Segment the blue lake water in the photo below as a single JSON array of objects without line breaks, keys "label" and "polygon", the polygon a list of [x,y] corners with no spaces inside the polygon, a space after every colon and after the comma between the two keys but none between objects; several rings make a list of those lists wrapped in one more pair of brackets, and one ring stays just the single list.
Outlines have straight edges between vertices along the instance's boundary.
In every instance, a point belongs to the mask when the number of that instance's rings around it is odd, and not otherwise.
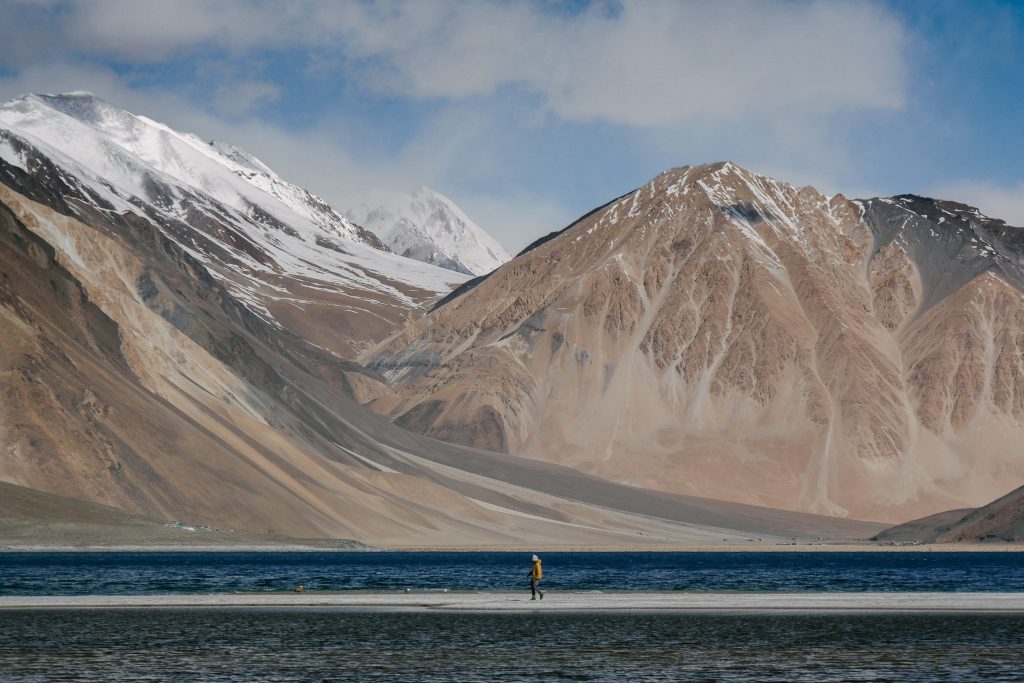
[{"label": "blue lake water", "polygon": [[[530,562],[529,553],[480,552],[468,553],[420,552],[261,552],[257,553],[163,552],[123,552],[101,553],[64,552],[56,553],[0,553],[0,595],[60,595],[283,591],[302,584],[307,590],[525,590]],[[1002,552],[914,552],[832,553],[800,552],[646,553],[544,553],[545,589],[551,590],[791,591],[1024,591],[1024,554]]]}]

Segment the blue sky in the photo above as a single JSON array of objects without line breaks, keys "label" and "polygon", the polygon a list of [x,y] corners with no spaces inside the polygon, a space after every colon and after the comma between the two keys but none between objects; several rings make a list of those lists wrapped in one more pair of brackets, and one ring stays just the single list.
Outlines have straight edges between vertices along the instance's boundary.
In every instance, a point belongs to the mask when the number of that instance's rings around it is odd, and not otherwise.
[{"label": "blue sky", "polygon": [[728,159],[784,180],[850,196],[918,192],[966,201],[1020,226],[1024,223],[1024,3],[1002,2],[552,2],[299,2],[97,1],[84,3],[7,1],[0,40],[0,99],[30,92],[91,91],[120,106],[185,130],[237,144],[264,160],[284,177],[317,192],[341,208],[360,203],[374,190],[404,190],[423,184],[447,193],[512,251],[673,166]]}]

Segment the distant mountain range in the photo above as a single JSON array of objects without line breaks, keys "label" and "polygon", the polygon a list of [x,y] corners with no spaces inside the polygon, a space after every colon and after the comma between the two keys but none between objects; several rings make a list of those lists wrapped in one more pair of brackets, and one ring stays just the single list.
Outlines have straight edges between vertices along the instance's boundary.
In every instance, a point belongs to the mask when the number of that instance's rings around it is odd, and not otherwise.
[{"label": "distant mountain range", "polygon": [[383,196],[380,203],[372,207],[364,206],[351,210],[347,214],[352,221],[373,231],[395,252],[405,256],[470,275],[480,275],[489,273],[511,258],[505,249],[470,219],[452,200],[437,192],[421,186],[412,195],[390,194]]},{"label": "distant mountain range", "polygon": [[877,526],[679,496],[656,495],[552,465],[443,443],[404,431],[360,406],[353,397],[379,391],[381,378],[352,360],[360,350],[397,332],[409,318],[417,318],[467,276],[393,254],[370,232],[355,225],[319,198],[285,181],[254,157],[224,143],[210,143],[117,108],[83,92],[57,96],[27,95],[0,107],[0,484],[0,543],[13,537],[31,543],[138,543],[140,538],[173,539],[182,527],[212,529],[210,539],[279,538],[357,539],[378,546],[642,545],[647,543],[744,542],[750,537],[862,537],[880,530]]},{"label": "distant mountain range", "polygon": [[[136,535],[163,520],[268,537],[345,538],[383,546],[629,546],[866,538],[895,522],[955,508],[968,515],[1024,480],[1024,231],[959,203],[907,195],[854,201],[792,186],[726,162],[673,169],[538,241],[512,259],[445,197],[425,189],[344,215],[240,149],[179,132],[83,93],[26,96],[0,106],[0,477],[22,529],[51,529],[87,512],[94,525],[134,524]],[[974,539],[1016,533],[1019,495],[971,518],[951,514],[964,531],[942,539]],[[32,509],[47,510],[33,527]],[[0,541],[6,517],[0,500]]]}]

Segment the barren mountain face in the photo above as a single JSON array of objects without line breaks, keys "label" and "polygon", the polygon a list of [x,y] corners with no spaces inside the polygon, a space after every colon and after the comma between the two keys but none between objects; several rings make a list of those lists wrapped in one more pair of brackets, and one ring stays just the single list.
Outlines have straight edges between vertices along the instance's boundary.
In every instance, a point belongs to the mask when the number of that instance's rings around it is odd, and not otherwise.
[{"label": "barren mountain face", "polygon": [[[317,198],[277,177],[256,159],[228,145],[207,143],[111,107],[85,94],[52,98],[28,97],[0,107],[0,479],[7,496],[18,495],[19,528],[32,528],[34,501],[48,501],[43,525],[81,522],[82,512],[110,506],[101,519],[192,524],[262,535],[356,539],[376,545],[424,546],[545,544],[624,545],[746,542],[751,538],[864,537],[880,530],[874,525],[645,491],[605,481],[554,464],[474,450],[409,433],[360,407],[352,397],[362,387],[382,386],[345,356],[389,332],[464,277],[387,252]],[[0,513],[0,536],[10,518]]]},{"label": "barren mountain face", "polygon": [[439,438],[541,458],[637,486],[796,510],[892,521],[987,502],[1024,478],[1024,458],[1018,448],[1024,433],[1024,298],[1021,293],[1024,232],[958,204],[906,196],[860,202],[793,187],[726,163],[671,170],[532,248],[372,350],[365,360],[395,383],[394,393],[380,396],[371,404],[407,428]]}]

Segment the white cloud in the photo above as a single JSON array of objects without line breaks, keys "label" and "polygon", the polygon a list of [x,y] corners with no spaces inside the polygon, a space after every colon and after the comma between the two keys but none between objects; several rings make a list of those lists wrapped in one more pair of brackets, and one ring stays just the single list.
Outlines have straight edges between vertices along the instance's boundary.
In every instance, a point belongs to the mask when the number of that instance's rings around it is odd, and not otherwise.
[{"label": "white cloud", "polygon": [[229,81],[217,87],[215,95],[215,105],[217,110],[229,115],[236,116],[252,112],[262,106],[278,101],[282,94],[281,88],[272,83],[262,81],[245,79],[238,81]]},{"label": "white cloud", "polygon": [[291,3],[249,3],[232,0],[219,2],[200,0],[178,0],[174,2],[159,0],[98,0],[94,2],[66,2],[67,9],[61,18],[63,30],[71,46],[86,53],[112,55],[125,58],[132,62],[159,62],[179,52],[205,45],[227,50],[243,50],[261,46],[274,46],[295,38],[293,27],[303,25],[292,16],[295,5]]},{"label": "white cloud", "polygon": [[966,182],[950,184],[937,188],[929,193],[936,197],[959,202],[974,206],[990,217],[1004,220],[1010,225],[1024,227],[1024,180],[1012,185],[1002,185],[979,182]]},{"label": "white cloud", "polygon": [[348,68],[366,88],[398,96],[456,100],[491,95],[503,87],[519,87],[537,97],[544,109],[565,120],[613,122],[636,126],[666,126],[688,121],[819,115],[847,109],[902,107],[905,95],[904,32],[896,18],[881,7],[865,3],[720,2],[626,1],[620,7],[597,3],[574,17],[554,13],[540,5],[483,0],[457,3],[429,0],[358,3],[199,1],[109,0],[76,4],[63,16],[68,42],[85,53],[115,55],[135,61],[159,61],[177,53],[201,47],[237,51],[275,49],[310,49]]},{"label": "white cloud", "polygon": [[366,48],[394,69],[385,85],[393,92],[411,92],[423,96],[455,98],[489,94],[503,85],[519,85],[537,93],[552,112],[564,119],[580,121],[600,120],[639,126],[676,124],[691,120],[713,120],[831,112],[846,108],[899,108],[904,102],[903,29],[892,17],[871,5],[764,3],[689,3],[648,1],[627,3],[614,16],[597,8],[571,19],[552,17],[521,5],[471,5],[469,9],[442,18],[409,41]]}]

